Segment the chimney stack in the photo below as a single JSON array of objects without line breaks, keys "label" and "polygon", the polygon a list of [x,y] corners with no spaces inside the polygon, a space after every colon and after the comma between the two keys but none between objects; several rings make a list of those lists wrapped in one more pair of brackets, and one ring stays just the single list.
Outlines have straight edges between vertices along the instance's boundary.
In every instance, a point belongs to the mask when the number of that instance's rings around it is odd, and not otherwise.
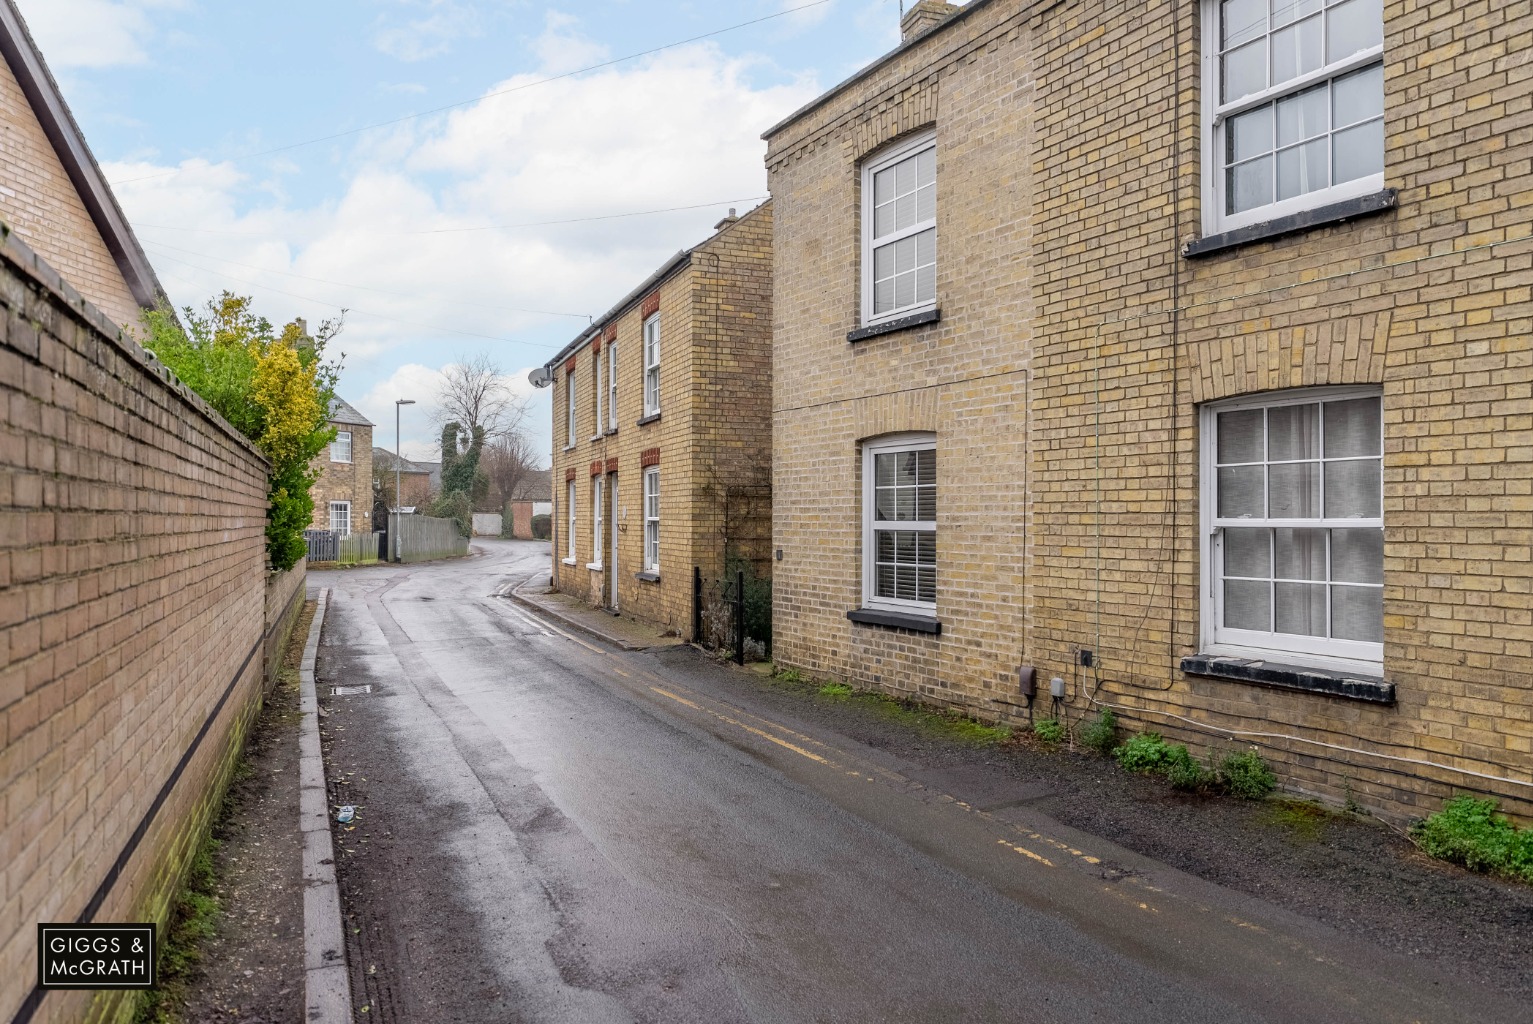
[{"label": "chimney stack", "polygon": [[314,340],[310,335],[307,326],[307,322],[305,318],[295,318],[293,323],[298,329],[300,336],[297,342],[297,348],[301,350],[312,350],[314,346]]},{"label": "chimney stack", "polygon": [[907,42],[935,27],[960,9],[958,5],[937,0],[920,0],[905,12],[901,20],[902,42]]},{"label": "chimney stack", "polygon": [[734,224],[740,219],[736,213],[736,208],[729,208],[728,215],[719,221],[715,226],[715,231],[719,231],[730,225]]}]

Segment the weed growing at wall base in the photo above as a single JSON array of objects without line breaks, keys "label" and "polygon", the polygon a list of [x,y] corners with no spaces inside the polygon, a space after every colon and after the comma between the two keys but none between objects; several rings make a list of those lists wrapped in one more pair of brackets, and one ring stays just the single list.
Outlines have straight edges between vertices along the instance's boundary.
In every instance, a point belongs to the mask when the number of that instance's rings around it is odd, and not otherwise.
[{"label": "weed growing at wall base", "polygon": [[1184,745],[1169,746],[1163,772],[1173,789],[1186,792],[1203,792],[1211,790],[1218,780],[1216,774],[1195,759]]},{"label": "weed growing at wall base", "polygon": [[1441,810],[1413,827],[1411,835],[1421,849],[1434,857],[1456,863],[1475,871],[1490,873],[1533,884],[1533,829],[1518,829],[1505,817],[1497,813],[1498,803],[1494,800],[1461,795],[1448,801]]},{"label": "weed growing at wall base", "polygon": [[1277,778],[1259,754],[1254,751],[1243,751],[1225,756],[1219,763],[1217,771],[1221,787],[1230,795],[1244,799],[1259,799],[1269,794],[1276,788]]},{"label": "weed growing at wall base", "polygon": [[1276,789],[1277,779],[1262,757],[1253,750],[1230,754],[1215,762],[1211,753],[1208,764],[1200,764],[1182,744],[1168,744],[1158,733],[1149,732],[1133,737],[1111,753],[1124,769],[1138,773],[1164,776],[1177,790],[1193,792],[1221,792],[1243,799],[1261,799]]},{"label": "weed growing at wall base", "polygon": [[201,945],[215,936],[220,909],[213,858],[219,842],[206,833],[191,863],[160,953],[159,987],[142,994],[133,1020],[135,1024],[173,1024],[178,1018],[173,1009],[185,999],[190,974],[202,958]]},{"label": "weed growing at wall base", "polygon": [[1104,756],[1110,755],[1116,745],[1118,729],[1117,718],[1110,709],[1103,709],[1097,717],[1081,727],[1079,738],[1082,745]]},{"label": "weed growing at wall base", "polygon": [[1163,770],[1169,755],[1169,746],[1159,734],[1152,732],[1147,732],[1131,738],[1113,751],[1113,756],[1125,770],[1143,774],[1157,774]]}]

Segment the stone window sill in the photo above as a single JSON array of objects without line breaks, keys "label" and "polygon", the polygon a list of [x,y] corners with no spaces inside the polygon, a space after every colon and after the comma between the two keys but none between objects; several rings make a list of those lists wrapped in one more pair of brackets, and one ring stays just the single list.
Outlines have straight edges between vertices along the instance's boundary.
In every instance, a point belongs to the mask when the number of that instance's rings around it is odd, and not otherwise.
[{"label": "stone window sill", "polygon": [[618,432],[618,427],[611,427],[606,430],[602,436],[606,437],[615,436]]},{"label": "stone window sill", "polygon": [[846,617],[854,623],[896,629],[901,629],[933,635],[940,635],[942,627],[940,621],[931,617],[878,609],[860,608],[847,611]]},{"label": "stone window sill", "polygon": [[574,566],[578,564],[576,558],[566,558],[561,560],[561,564],[570,566]]},{"label": "stone window sill", "polygon": [[643,571],[635,574],[635,578],[640,581],[656,583],[660,581],[660,574],[656,572]]},{"label": "stone window sill", "polygon": [[644,417],[638,420],[636,425],[641,427],[660,420],[661,416],[661,412],[655,412]]},{"label": "stone window sill", "polygon": [[587,563],[586,568],[593,571],[603,571],[603,564],[599,562]]},{"label": "stone window sill", "polygon": [[941,321],[940,308],[928,310],[856,329],[847,333],[847,342],[854,342],[881,335]]},{"label": "stone window sill", "polygon": [[1288,690],[1332,696],[1378,704],[1393,705],[1396,701],[1394,684],[1375,678],[1342,672],[1285,665],[1266,661],[1208,655],[1195,655],[1181,659],[1180,668],[1185,674],[1230,680]]},{"label": "stone window sill", "polygon": [[1254,243],[1304,231],[1317,227],[1341,223],[1357,217],[1379,213],[1396,208],[1398,204],[1396,189],[1384,189],[1379,192],[1260,223],[1195,239],[1183,246],[1182,255],[1187,258],[1199,258]]}]

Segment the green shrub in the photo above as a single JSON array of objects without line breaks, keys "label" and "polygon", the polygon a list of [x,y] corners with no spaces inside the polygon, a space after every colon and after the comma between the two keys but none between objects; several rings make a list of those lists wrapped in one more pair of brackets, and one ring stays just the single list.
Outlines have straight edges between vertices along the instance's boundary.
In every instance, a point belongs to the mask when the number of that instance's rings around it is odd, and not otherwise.
[{"label": "green shrub", "polygon": [[742,573],[744,586],[744,629],[746,637],[759,643],[769,653],[772,637],[772,577],[759,572],[755,562],[732,552],[726,555],[724,574],[714,582],[713,591],[718,597],[713,614],[715,624],[712,632],[715,643],[733,646],[735,606],[735,589]]},{"label": "green shrub", "polygon": [[1113,755],[1120,765],[1127,770],[1144,774],[1157,774],[1163,770],[1168,755],[1169,747],[1159,734],[1151,732],[1132,737],[1113,751]]},{"label": "green shrub", "polygon": [[1181,791],[1194,792],[1208,790],[1216,780],[1215,774],[1206,768],[1195,759],[1184,745],[1176,744],[1167,747],[1165,757],[1160,770],[1166,777],[1173,788]]},{"label": "green shrub", "polygon": [[1051,744],[1060,742],[1064,738],[1065,730],[1061,722],[1057,718],[1050,717],[1036,720],[1033,727],[1035,737],[1043,742]]},{"label": "green shrub", "polygon": [[531,529],[532,537],[537,540],[549,540],[552,535],[552,527],[551,516],[544,514],[532,516],[531,523]]},{"label": "green shrub", "polygon": [[1277,777],[1256,751],[1244,751],[1227,755],[1215,765],[1212,752],[1207,764],[1201,763],[1182,744],[1168,744],[1158,733],[1148,732],[1132,738],[1111,752],[1122,768],[1139,773],[1164,775],[1176,790],[1205,792],[1216,790],[1244,799],[1261,799],[1276,789]]},{"label": "green shrub", "polygon": [[472,509],[469,495],[462,490],[442,493],[429,505],[428,510],[432,517],[452,520],[461,535],[465,537],[472,537]]},{"label": "green shrub", "polygon": [[1110,755],[1117,742],[1117,718],[1110,709],[1103,709],[1097,717],[1084,725],[1080,732],[1079,739],[1083,746],[1096,751],[1104,756]]},{"label": "green shrub", "polygon": [[341,320],[323,322],[316,337],[309,337],[296,320],[279,331],[251,310],[252,299],[226,292],[208,302],[202,315],[190,307],[183,310],[186,329],[169,309],[148,310],[141,319],[143,346],[257,447],[270,461],[266,539],[271,568],[285,572],[304,556],[307,546],[304,534],[314,514],[310,488],[317,477],[310,464],[336,436],[328,420],[340,366],[323,360],[325,345],[341,331]]},{"label": "green shrub", "polygon": [[1247,750],[1227,755],[1218,764],[1217,775],[1220,788],[1230,795],[1244,799],[1260,799],[1268,795],[1276,788],[1277,778],[1260,755],[1254,751]]},{"label": "green shrub", "polygon": [[1533,829],[1517,829],[1507,818],[1497,813],[1497,801],[1462,795],[1448,801],[1443,808],[1412,828],[1412,835],[1421,848],[1432,856],[1465,866],[1471,870],[1501,875],[1533,884]]}]

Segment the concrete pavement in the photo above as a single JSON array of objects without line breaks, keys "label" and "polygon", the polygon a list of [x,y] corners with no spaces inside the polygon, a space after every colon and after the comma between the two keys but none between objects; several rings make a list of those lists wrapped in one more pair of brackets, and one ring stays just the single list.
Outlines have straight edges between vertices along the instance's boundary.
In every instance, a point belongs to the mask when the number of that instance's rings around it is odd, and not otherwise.
[{"label": "concrete pavement", "polygon": [[[710,688],[709,673],[723,671],[681,651],[627,651],[607,646],[495,595],[547,569],[547,544],[478,543],[485,555],[461,562],[337,574],[319,658],[324,705],[333,802],[360,805],[357,831],[336,834],[355,995],[374,1021],[1130,1021],[1149,1016],[1191,1021],[1509,1021],[1526,1019],[1524,1007],[1250,897],[1222,889],[1053,822],[1020,804],[992,812],[896,759],[810,725],[785,720]],[[325,698],[330,686],[363,684],[371,694]]]}]

